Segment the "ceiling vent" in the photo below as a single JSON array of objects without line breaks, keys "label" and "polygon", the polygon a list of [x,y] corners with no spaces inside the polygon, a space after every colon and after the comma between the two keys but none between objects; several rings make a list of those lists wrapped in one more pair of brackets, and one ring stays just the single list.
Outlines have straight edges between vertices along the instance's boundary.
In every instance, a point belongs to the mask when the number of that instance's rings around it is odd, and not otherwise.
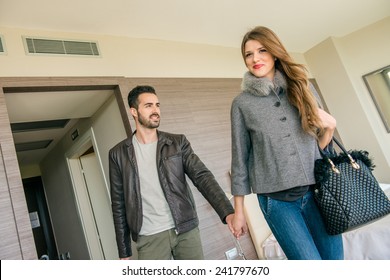
[{"label": "ceiling vent", "polygon": [[66,40],[56,39],[50,39],[38,38],[24,37],[24,41],[26,50],[29,54],[40,54],[63,55],[71,55],[94,56],[100,56],[98,47],[97,42],[85,41]]},{"label": "ceiling vent", "polygon": [[0,34],[0,54],[4,54],[5,52],[5,51],[4,42],[3,44],[4,40],[3,38]]}]

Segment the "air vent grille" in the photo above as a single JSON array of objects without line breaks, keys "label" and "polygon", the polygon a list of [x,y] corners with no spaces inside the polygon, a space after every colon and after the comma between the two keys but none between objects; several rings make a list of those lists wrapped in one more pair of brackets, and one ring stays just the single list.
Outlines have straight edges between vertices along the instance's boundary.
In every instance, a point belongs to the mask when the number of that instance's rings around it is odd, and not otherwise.
[{"label": "air vent grille", "polygon": [[0,53],[5,53],[5,49],[3,43],[3,38],[0,34]]},{"label": "air vent grille", "polygon": [[70,55],[97,56],[101,56],[100,55],[98,47],[97,42],[67,40],[51,39],[33,38],[25,37],[25,41],[27,52],[30,54],[47,54]]}]

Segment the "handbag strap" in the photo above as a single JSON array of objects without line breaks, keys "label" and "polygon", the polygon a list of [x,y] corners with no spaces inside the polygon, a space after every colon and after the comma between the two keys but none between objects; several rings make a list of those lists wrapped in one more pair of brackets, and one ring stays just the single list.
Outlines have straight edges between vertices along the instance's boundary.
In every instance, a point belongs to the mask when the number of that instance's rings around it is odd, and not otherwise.
[{"label": "handbag strap", "polygon": [[349,154],[347,151],[338,139],[333,136],[332,139],[333,142],[337,144],[337,145],[345,154]]},{"label": "handbag strap", "polygon": [[[333,136],[332,139],[333,142],[337,144],[337,145],[348,158],[353,168],[357,169],[361,169],[359,165],[348,152],[341,143],[338,139]],[[323,158],[324,158],[330,163],[331,167],[334,172],[339,174],[340,172],[333,162],[325,152],[318,146],[318,147]],[[335,153],[332,146],[333,153]]]}]

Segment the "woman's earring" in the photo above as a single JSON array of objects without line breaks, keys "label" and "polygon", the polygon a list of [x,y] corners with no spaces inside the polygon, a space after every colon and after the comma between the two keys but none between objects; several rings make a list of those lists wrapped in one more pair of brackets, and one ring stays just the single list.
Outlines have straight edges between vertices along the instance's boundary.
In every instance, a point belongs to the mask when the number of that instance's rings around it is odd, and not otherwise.
[{"label": "woman's earring", "polygon": [[274,60],[276,61],[277,59],[275,56]]}]

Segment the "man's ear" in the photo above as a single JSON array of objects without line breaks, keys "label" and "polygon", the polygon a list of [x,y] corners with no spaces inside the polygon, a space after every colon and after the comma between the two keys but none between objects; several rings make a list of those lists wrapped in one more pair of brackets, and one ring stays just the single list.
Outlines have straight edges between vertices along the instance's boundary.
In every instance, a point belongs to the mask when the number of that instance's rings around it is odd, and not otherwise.
[{"label": "man's ear", "polygon": [[137,110],[134,108],[130,108],[130,112],[133,117],[133,118],[137,117]]}]

